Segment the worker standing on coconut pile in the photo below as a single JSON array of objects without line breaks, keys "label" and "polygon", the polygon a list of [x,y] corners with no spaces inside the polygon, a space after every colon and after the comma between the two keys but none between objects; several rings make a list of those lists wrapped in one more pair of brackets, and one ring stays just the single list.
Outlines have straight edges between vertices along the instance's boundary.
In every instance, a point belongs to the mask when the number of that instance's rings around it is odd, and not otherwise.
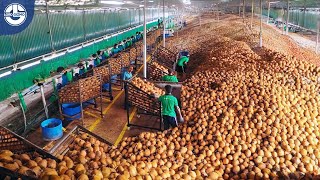
[{"label": "worker standing on coconut pile", "polygon": [[170,129],[168,128],[171,126],[173,128],[178,126],[176,111],[177,111],[178,114],[180,119],[180,122],[183,122],[183,118],[182,118],[180,109],[178,105],[178,102],[177,98],[172,95],[172,86],[168,85],[166,85],[165,88],[166,94],[159,97],[159,101],[161,102],[162,108],[162,115],[164,126],[164,130]]},{"label": "worker standing on coconut pile", "polygon": [[168,69],[168,75],[166,75],[162,77],[162,81],[171,82],[178,82],[178,80],[176,76],[175,77],[174,73],[172,69]]},{"label": "worker standing on coconut pile", "polygon": [[181,73],[183,78],[184,79],[187,67],[187,63],[189,62],[189,55],[185,56],[181,56],[177,63],[177,71],[180,75]]}]

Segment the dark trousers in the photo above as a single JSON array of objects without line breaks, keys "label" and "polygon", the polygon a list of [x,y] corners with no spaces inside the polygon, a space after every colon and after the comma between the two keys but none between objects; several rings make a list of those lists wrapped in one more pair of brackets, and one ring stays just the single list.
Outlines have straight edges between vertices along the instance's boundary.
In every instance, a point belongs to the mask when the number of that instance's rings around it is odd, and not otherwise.
[{"label": "dark trousers", "polygon": [[175,117],[174,117],[163,115],[164,130],[166,130],[170,128],[170,126],[173,128],[178,126],[178,124]]}]

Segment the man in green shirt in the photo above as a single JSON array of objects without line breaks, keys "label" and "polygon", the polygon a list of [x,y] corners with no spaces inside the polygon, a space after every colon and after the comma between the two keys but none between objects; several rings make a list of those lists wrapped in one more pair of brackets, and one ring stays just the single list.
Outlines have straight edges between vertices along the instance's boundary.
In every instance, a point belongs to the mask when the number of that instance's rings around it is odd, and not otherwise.
[{"label": "man in green shirt", "polygon": [[178,81],[177,77],[173,74],[173,70],[171,69],[168,70],[168,75],[166,75],[162,77],[162,81],[171,82],[178,82]]},{"label": "man in green shirt", "polygon": [[180,109],[178,105],[178,101],[176,97],[175,97],[171,94],[172,90],[172,88],[169,84],[165,86],[166,94],[159,97],[159,101],[161,102],[162,108],[162,114],[164,126],[164,130],[170,129],[169,128],[170,126],[173,127],[173,128],[178,126],[178,123],[176,119],[176,111],[175,111],[176,109],[178,113],[181,118],[181,113]]},{"label": "man in green shirt", "polygon": [[189,57],[187,56],[183,56],[178,60],[177,67],[177,71],[181,73],[185,73],[186,72],[185,69],[186,71],[186,66],[189,61]]}]

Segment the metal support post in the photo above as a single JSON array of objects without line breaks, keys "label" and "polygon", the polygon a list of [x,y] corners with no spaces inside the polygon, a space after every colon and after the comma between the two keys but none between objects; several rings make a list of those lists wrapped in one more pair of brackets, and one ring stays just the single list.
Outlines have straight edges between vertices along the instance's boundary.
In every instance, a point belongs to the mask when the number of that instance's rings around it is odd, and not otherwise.
[{"label": "metal support post", "polygon": [[262,4],[262,0],[260,0],[260,26],[259,41],[259,46],[261,49],[263,44],[262,43],[262,11],[263,9]]},{"label": "metal support post", "polygon": [[83,23],[82,21],[83,26],[84,38],[85,42],[87,39],[86,35],[86,31],[85,24],[86,24],[85,19],[85,9],[83,9],[83,14],[82,19]]},{"label": "metal support post", "polygon": [[251,30],[253,28],[253,24],[254,12],[254,0],[252,0],[251,5]]},{"label": "metal support post", "polygon": [[288,35],[289,29],[289,7],[290,9],[289,4],[289,0],[287,0],[287,13],[286,26],[286,35]]},{"label": "metal support post", "polygon": [[146,30],[147,32],[146,19],[146,3],[147,5],[146,1],[148,0],[144,0],[144,9],[143,7],[144,13],[144,29],[143,34],[144,32],[143,37],[143,65],[144,63],[143,68],[143,74],[144,78],[147,78],[147,34]]},{"label": "metal support post", "polygon": [[268,9],[267,20],[267,24],[269,24],[270,10],[270,4],[271,4],[270,0],[268,2]]},{"label": "metal support post", "polygon": [[53,43],[53,39],[51,27],[51,22],[49,17],[49,13],[48,0],[46,0],[46,15],[48,24],[49,32],[48,30],[50,38],[50,43],[52,51],[55,51]]},{"label": "metal support post", "polygon": [[46,117],[46,119],[49,119],[48,109],[47,108],[45,96],[44,92],[43,85],[42,83],[37,84],[39,85],[41,93],[42,99],[43,104]]},{"label": "metal support post", "polygon": [[243,22],[245,19],[245,0],[243,0]]},{"label": "metal support post", "polygon": [[319,36],[320,26],[320,18],[318,19],[317,28],[317,34],[316,47],[316,52],[318,55],[319,51],[319,38],[320,34]]},{"label": "metal support post", "polygon": [[165,40],[166,41],[165,33],[166,29],[166,27],[165,23],[166,25],[165,20],[165,0],[163,0],[163,46],[164,48],[166,44]]}]

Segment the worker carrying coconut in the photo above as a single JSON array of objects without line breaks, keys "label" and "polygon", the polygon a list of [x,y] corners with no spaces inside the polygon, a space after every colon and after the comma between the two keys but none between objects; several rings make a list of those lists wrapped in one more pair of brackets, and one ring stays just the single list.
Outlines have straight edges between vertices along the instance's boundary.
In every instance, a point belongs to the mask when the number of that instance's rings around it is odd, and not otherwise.
[{"label": "worker carrying coconut", "polygon": [[180,119],[180,122],[183,122],[183,118],[182,118],[180,109],[178,105],[178,101],[176,97],[171,94],[172,92],[172,86],[168,85],[165,86],[165,91],[166,91],[165,95],[160,96],[158,100],[161,102],[162,108],[162,114],[164,126],[164,130],[170,129],[168,128],[171,126],[173,128],[178,126],[177,117],[176,111],[177,112]]},{"label": "worker carrying coconut", "polygon": [[176,76],[174,75],[174,71],[172,69],[168,69],[168,75],[166,75],[162,77],[162,81],[171,82],[178,82],[178,80]]},{"label": "worker carrying coconut", "polygon": [[181,56],[177,63],[177,71],[180,73],[184,73],[186,72],[187,64],[189,61],[189,55],[185,56]]}]

